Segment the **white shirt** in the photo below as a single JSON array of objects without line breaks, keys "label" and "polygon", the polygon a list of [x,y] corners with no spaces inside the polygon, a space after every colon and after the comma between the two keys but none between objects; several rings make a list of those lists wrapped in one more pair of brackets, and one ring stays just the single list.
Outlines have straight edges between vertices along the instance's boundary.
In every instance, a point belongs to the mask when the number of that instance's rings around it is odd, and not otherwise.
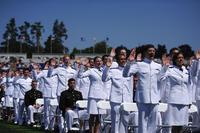
[{"label": "white shirt", "polygon": [[163,80],[167,79],[166,82],[169,82],[169,90],[170,88],[169,95],[167,101],[167,103],[176,104],[180,104],[187,105],[191,103],[190,94],[191,93],[190,89],[188,85],[189,85],[189,74],[188,70],[184,67],[182,67],[182,70],[184,71],[178,70],[180,69],[175,66],[171,67],[169,67],[165,73],[161,76],[161,80]]},{"label": "white shirt", "polygon": [[123,76],[127,77],[132,75],[137,74],[139,77],[137,85],[136,95],[135,98],[136,102],[143,103],[159,103],[160,97],[160,90],[158,86],[159,78],[161,69],[161,65],[153,61],[147,60],[149,59],[144,59],[144,61],[140,62],[131,62],[133,63],[127,62],[127,64],[126,64],[123,72]]},{"label": "white shirt", "polygon": [[89,95],[88,98],[104,99],[106,99],[106,93],[102,90],[104,90],[104,84],[102,80],[102,71],[100,71],[96,68],[92,68],[84,72],[83,73],[83,68],[81,65],[81,68],[78,74],[79,79],[80,78],[89,77],[90,83]]},{"label": "white shirt", "polygon": [[128,102],[132,102],[133,93],[133,89],[131,84],[132,80],[133,82],[132,77],[123,77],[123,67],[111,68],[110,69],[106,67],[103,72],[102,79],[104,81],[111,81],[111,86],[110,101],[113,102],[117,103]]},{"label": "white shirt", "polygon": [[24,77],[19,78],[16,82],[16,84],[19,84],[19,97],[18,95],[19,99],[24,99],[25,93],[31,89],[31,87],[32,79],[29,77],[24,78],[26,77]]},{"label": "white shirt", "polygon": [[60,96],[62,91],[66,90],[67,88],[68,90],[68,81],[71,77],[72,78],[76,79],[77,77],[77,71],[73,69],[70,67],[64,68],[66,67],[58,67],[54,69],[52,70],[54,71],[50,70],[50,69],[48,70],[53,72],[50,72],[50,76],[56,76],[54,75],[58,76],[58,83],[57,96]]}]

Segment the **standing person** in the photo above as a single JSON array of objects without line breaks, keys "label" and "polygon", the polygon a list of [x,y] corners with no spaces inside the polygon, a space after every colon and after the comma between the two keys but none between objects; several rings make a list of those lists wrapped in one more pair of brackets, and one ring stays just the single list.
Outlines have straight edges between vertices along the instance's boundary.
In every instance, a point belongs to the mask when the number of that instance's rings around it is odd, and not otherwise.
[{"label": "standing person", "polygon": [[124,112],[121,112],[120,110],[120,106],[122,102],[132,102],[132,89],[131,82],[132,77],[123,77],[123,72],[124,66],[126,62],[126,58],[124,55],[120,55],[116,58],[118,65],[118,67],[116,68],[110,68],[112,64],[112,59],[113,58],[109,57],[106,63],[106,66],[103,72],[102,80],[105,82],[111,81],[111,91],[110,95],[111,113],[111,133],[123,133],[126,131],[125,128],[128,122],[128,118],[129,114]]},{"label": "standing person", "polygon": [[[84,72],[84,68],[83,66],[87,64],[86,62],[82,62],[82,64],[78,74],[79,78],[89,77],[90,82],[90,86],[88,98],[88,112],[90,115],[89,122],[90,132],[94,133],[98,133],[99,128],[100,126],[100,122],[98,114],[97,103],[99,101],[106,98],[106,95],[104,91],[103,92],[104,86],[104,84],[102,80],[102,61],[100,57],[98,56],[97,55],[94,59],[94,68],[88,69],[88,70]],[[104,113],[100,111],[99,114]]]},{"label": "standing person", "polygon": [[[106,99],[109,100],[110,99],[111,87],[111,80],[107,80],[105,81],[104,82],[104,90],[106,93]],[[102,58],[102,62],[103,62],[102,66],[102,70],[104,70],[106,68],[106,64],[109,57],[108,55],[103,55]]]},{"label": "standing person", "polygon": [[[81,78],[78,77],[77,80],[77,89],[82,93],[83,99],[88,99],[88,95],[90,86],[90,82],[89,77]],[[84,71],[88,71],[86,70],[90,69],[90,67],[89,58],[85,58],[86,61],[87,59],[87,63],[84,68]],[[80,67],[79,65],[78,68]]]},{"label": "standing person", "polygon": [[14,119],[14,124],[18,124],[18,116],[19,102],[19,91],[20,87],[19,84],[16,84],[17,80],[21,78],[22,78],[23,74],[23,69],[18,69],[20,70],[15,71],[15,76],[13,82],[14,88],[13,95],[13,99],[14,113],[15,118]]},{"label": "standing person", "polygon": [[24,99],[25,93],[31,89],[31,86],[32,80],[29,76],[29,70],[28,68],[24,68],[23,73],[23,77],[17,80],[16,83],[17,84],[20,86],[19,89],[19,111],[18,109],[19,113],[18,111],[19,119],[19,125],[22,125],[23,123],[23,115],[25,106],[24,101]]},{"label": "standing person", "polygon": [[154,46],[149,44],[145,46],[145,57],[143,61],[141,62],[134,62],[135,60],[135,52],[134,48],[131,52],[130,56],[128,57],[128,61],[125,67],[123,72],[123,76],[127,77],[136,74],[139,76],[136,93],[135,100],[136,100],[139,112],[139,119],[138,123],[139,125],[138,132],[141,133],[155,133],[156,131],[157,124],[158,118],[158,105],[160,98],[160,89],[158,88],[158,84],[159,74],[161,70],[161,65],[155,62],[154,61],[155,52],[155,48]]},{"label": "standing person", "polygon": [[7,72],[7,74],[5,78],[4,76],[3,83],[4,85],[5,83],[4,87],[5,85],[5,97],[4,95],[5,101],[6,112],[5,117],[8,122],[9,121],[11,120],[11,107],[13,107],[13,95],[14,87],[13,83],[14,77],[14,72],[10,70]]},{"label": "standing person", "polygon": [[[179,52],[175,54],[172,59],[173,65],[168,68],[165,73],[161,76],[161,80],[166,80],[167,83],[168,81],[169,88],[168,86],[169,92],[169,96],[167,100],[168,106],[168,108],[165,115],[165,119],[164,123],[168,125],[172,126],[172,131],[173,133],[177,133],[181,132],[182,125],[183,126],[188,124],[188,112],[189,104],[191,104],[189,83],[189,74],[188,70],[184,67],[184,57],[182,53],[180,52]],[[184,99],[183,97],[184,95]]]},{"label": "standing person", "polygon": [[[170,55],[164,54],[162,57],[162,64],[166,71],[169,67],[173,66],[173,62],[172,60],[173,56],[179,52],[180,50],[178,48],[174,47],[175,48],[171,48],[169,54]],[[170,88],[169,89],[169,85],[168,83],[170,82],[163,81],[165,82],[161,81],[160,83],[161,87],[162,88],[160,92],[161,92],[161,102],[166,103],[169,96],[169,92]]]},{"label": "standing person", "polygon": [[56,94],[57,92],[58,78],[55,74],[55,76],[48,77],[48,70],[50,63],[53,59],[54,60],[56,59],[52,58],[50,60],[45,63],[45,66],[44,70],[43,70],[38,73],[35,71],[33,71],[33,73],[34,79],[38,80],[42,80],[41,81],[40,83],[44,84],[40,86],[44,87],[43,88],[42,91],[44,99],[44,126],[45,130],[54,130],[54,118],[53,116],[56,112],[56,108],[58,107],[50,106],[50,101],[53,100],[57,100],[57,96]]},{"label": "standing person", "polygon": [[[67,83],[70,78],[75,78],[76,80],[77,75],[77,71],[71,67],[70,57],[68,56],[64,56],[62,59],[62,64],[59,65],[61,66],[56,67],[56,62],[57,61],[53,60],[50,62],[50,66],[48,70],[48,77],[55,76],[57,76],[58,82],[57,91],[56,95],[59,103],[60,99],[61,92],[67,89],[68,89],[68,87]],[[64,122],[62,118],[62,114],[60,109],[58,108],[57,112],[59,117],[58,118],[59,131],[61,132],[63,129],[63,124]]]},{"label": "standing person", "polygon": [[74,78],[70,78],[68,81],[68,89],[62,92],[60,98],[59,107],[61,111],[62,109],[63,117],[65,118],[66,124],[68,131],[68,133],[72,131],[71,130],[73,124],[73,120],[74,118],[78,118],[78,115],[75,110],[76,108],[76,101],[80,100],[84,100],[83,99],[81,92],[75,90],[76,84],[76,82]]},{"label": "standing person", "polygon": [[28,119],[29,118],[28,122],[29,126],[31,123],[31,125],[35,123],[34,118],[34,112],[42,112],[43,109],[44,108],[38,105],[36,105],[36,99],[41,98],[42,98],[42,92],[38,90],[37,89],[37,81],[35,80],[33,80],[31,86],[32,86],[31,90],[27,91],[25,94],[25,106],[27,107],[28,111],[28,117],[29,115]]},{"label": "standing person", "polygon": [[200,48],[196,53],[195,58],[192,63],[190,70],[191,70],[191,74],[193,82],[195,89],[195,97],[194,95],[196,102],[196,104],[198,109],[197,114],[198,112],[198,121],[197,119],[198,123],[197,121],[198,125],[198,130],[200,130]]}]

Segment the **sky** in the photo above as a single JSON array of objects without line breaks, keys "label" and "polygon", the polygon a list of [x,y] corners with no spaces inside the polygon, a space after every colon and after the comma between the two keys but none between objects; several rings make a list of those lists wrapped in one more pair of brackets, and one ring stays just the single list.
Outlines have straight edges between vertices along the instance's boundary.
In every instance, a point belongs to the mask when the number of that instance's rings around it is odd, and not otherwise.
[{"label": "sky", "polygon": [[[21,26],[25,20],[31,23],[40,21],[44,26],[45,30],[42,38],[42,42],[46,41],[47,37],[52,34],[52,27],[55,20],[63,21],[68,31],[68,39],[64,41],[64,45],[71,50],[75,47],[78,48],[85,48],[91,46],[96,42],[104,40],[108,37],[109,39],[108,44],[112,47],[116,47],[120,45],[124,45],[128,48],[133,48],[139,45],[150,43],[155,45],[160,44],[165,44],[169,50],[170,48],[178,46],[182,44],[190,44],[193,49],[196,50],[200,47],[200,0],[0,0],[0,42],[3,41],[3,34],[6,28],[5,28],[10,19],[15,17],[17,26]],[[81,41],[81,37],[85,37],[85,41]]]}]

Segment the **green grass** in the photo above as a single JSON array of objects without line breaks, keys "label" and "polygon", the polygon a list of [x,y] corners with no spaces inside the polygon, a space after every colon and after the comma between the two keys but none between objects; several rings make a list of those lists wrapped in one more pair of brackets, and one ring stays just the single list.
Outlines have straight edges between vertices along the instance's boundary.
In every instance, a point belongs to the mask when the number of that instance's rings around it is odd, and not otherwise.
[{"label": "green grass", "polygon": [[44,133],[44,131],[43,131],[39,128],[33,127],[23,126],[15,125],[11,123],[3,122],[5,121],[0,120],[0,133]]}]

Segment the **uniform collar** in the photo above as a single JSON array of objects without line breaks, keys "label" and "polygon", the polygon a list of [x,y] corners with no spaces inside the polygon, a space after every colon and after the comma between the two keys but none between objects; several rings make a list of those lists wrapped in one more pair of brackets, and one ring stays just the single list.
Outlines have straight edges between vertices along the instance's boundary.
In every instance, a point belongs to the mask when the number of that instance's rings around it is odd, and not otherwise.
[{"label": "uniform collar", "polygon": [[123,70],[124,68],[124,66],[118,66],[119,71],[120,70]]},{"label": "uniform collar", "polygon": [[174,65],[174,67],[183,72],[183,71],[185,68],[185,66],[183,66],[179,67]]},{"label": "uniform collar", "polygon": [[152,63],[150,62],[154,61],[147,58],[144,58],[144,60],[143,61],[147,63]]},{"label": "uniform collar", "polygon": [[74,92],[76,90],[74,89],[70,89],[68,88],[69,93],[70,92]]}]

